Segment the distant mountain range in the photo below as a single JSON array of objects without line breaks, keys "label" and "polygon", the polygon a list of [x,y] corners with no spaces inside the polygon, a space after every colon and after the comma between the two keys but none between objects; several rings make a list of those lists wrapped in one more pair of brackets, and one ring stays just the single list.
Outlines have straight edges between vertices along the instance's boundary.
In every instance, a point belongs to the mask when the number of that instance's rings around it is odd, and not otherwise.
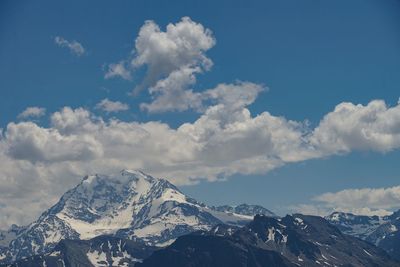
[{"label": "distant mountain range", "polygon": [[383,249],[394,259],[400,260],[400,210],[388,216],[367,216],[355,215],[348,213],[336,212],[324,218],[340,229],[343,233],[357,237],[367,241]]},{"label": "distant mountain range", "polygon": [[0,265],[20,267],[43,266],[49,267],[58,266],[133,266],[137,267],[160,266],[227,266],[231,267],[276,266],[399,266],[400,237],[398,232],[400,212],[384,217],[355,215],[337,212],[325,218],[297,214],[280,218],[269,210],[260,206],[243,204],[236,206],[208,206],[185,195],[177,187],[165,180],[156,178],[139,171],[124,170],[115,175],[93,175],[85,177],[76,187],[66,192],[56,204],[45,212],[34,222],[24,227],[13,225],[8,231],[0,231]]}]

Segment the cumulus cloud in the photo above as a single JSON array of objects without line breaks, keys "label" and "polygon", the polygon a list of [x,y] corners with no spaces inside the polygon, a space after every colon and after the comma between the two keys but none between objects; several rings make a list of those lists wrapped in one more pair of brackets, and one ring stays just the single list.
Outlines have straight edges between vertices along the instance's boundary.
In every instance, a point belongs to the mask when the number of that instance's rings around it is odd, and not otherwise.
[{"label": "cumulus cloud", "polygon": [[114,64],[110,64],[104,78],[119,77],[129,80],[133,72],[142,67],[146,67],[146,72],[142,82],[136,86],[134,92],[138,92],[143,89],[147,89],[153,100],[151,103],[142,103],[141,108],[150,112],[179,111],[189,109],[193,109],[197,110],[201,108],[202,97],[200,93],[196,92],[191,87],[196,83],[196,75],[210,69],[213,64],[212,60],[207,57],[205,53],[215,45],[215,40],[211,31],[199,23],[194,22],[188,17],[183,17],[180,21],[175,24],[169,23],[163,32],[158,25],[153,21],[146,21],[140,30],[138,36],[135,41],[134,56],[127,65],[124,61]]},{"label": "cumulus cloud", "polygon": [[234,84],[220,84],[216,87],[212,89],[206,91],[202,93],[202,98],[224,106],[226,109],[235,110],[242,108],[251,104],[255,101],[259,93],[268,89],[263,86],[249,82],[243,82],[239,81]]},{"label": "cumulus cloud", "polygon": [[183,17],[181,21],[175,24],[169,23],[163,32],[158,25],[152,21],[148,21],[143,25],[135,42],[135,50],[136,54],[131,63],[135,67],[147,66],[147,76],[146,74],[144,85],[152,85],[161,78],[165,78],[173,72],[183,68],[201,69],[208,70],[212,65],[212,61],[204,53],[215,45],[215,40],[210,30],[205,28],[199,23],[194,22],[188,17]]},{"label": "cumulus cloud", "polygon": [[370,150],[383,152],[387,152],[400,147],[400,104],[393,107],[388,107],[383,100],[373,100],[365,106],[360,104],[356,105],[352,103],[342,103],[336,106],[335,110],[326,115],[312,134],[311,142],[314,146],[318,147],[321,153],[329,154],[338,153],[346,153],[355,150]]},{"label": "cumulus cloud", "polygon": [[123,111],[125,111],[129,109],[129,105],[121,102],[119,101],[112,101],[106,98],[102,100],[96,105],[96,109],[99,109],[104,111],[108,113],[118,112]]},{"label": "cumulus cloud", "polygon": [[150,112],[161,112],[174,110],[177,111],[182,111],[190,108],[198,110],[202,107],[202,93],[194,93],[192,89],[188,89],[189,85],[193,85],[196,81],[195,73],[200,70],[197,68],[184,67],[171,73],[167,78],[160,80],[153,86],[148,89],[153,98],[152,103],[142,103],[141,108]]},{"label": "cumulus cloud", "polygon": [[81,56],[85,54],[85,48],[83,47],[81,43],[80,43],[75,40],[69,41],[60,36],[56,36],[54,39],[54,41],[59,47],[68,48],[72,54],[73,54],[77,56]]},{"label": "cumulus cloud", "polygon": [[68,135],[81,133],[88,132],[96,130],[97,126],[96,127],[96,122],[101,123],[103,119],[93,116],[87,109],[81,108],[73,109],[69,107],[63,107],[60,111],[56,112],[51,115],[51,123],[52,127],[63,135]]},{"label": "cumulus cloud", "polygon": [[27,160],[33,163],[37,162],[56,161],[68,161],[85,160],[93,158],[102,154],[101,147],[91,135],[69,136],[63,136],[57,131],[53,129],[48,129],[42,128],[31,122],[24,122],[17,124],[12,123],[8,124],[5,134],[5,138],[7,139],[6,153],[11,157],[18,160]]},{"label": "cumulus cloud", "polygon": [[18,115],[18,118],[21,119],[32,118],[36,118],[44,116],[46,112],[46,109],[41,107],[27,107],[23,112]]},{"label": "cumulus cloud", "polygon": [[[212,60],[204,54],[215,45],[216,41],[211,31],[199,23],[194,22],[188,17],[183,17],[180,22],[173,24],[168,24],[164,32],[154,21],[147,21],[141,28],[135,42],[135,54],[128,65],[123,60],[119,63],[109,65],[105,78],[109,78],[119,76],[125,79],[129,79],[132,72],[141,67],[146,67],[145,76],[141,84],[137,86],[136,91],[147,87],[153,102],[140,104],[141,109],[152,113],[170,111],[182,111],[191,109],[201,112],[205,110],[209,102],[214,103],[219,101],[226,106],[243,106],[253,102],[259,93],[266,89],[261,86],[255,87],[248,83],[246,88],[245,83],[237,82],[239,90],[231,85],[227,86],[223,84],[215,88],[196,92],[193,87],[196,83],[196,75],[209,70],[213,64]],[[245,103],[235,101],[239,99]]]}]

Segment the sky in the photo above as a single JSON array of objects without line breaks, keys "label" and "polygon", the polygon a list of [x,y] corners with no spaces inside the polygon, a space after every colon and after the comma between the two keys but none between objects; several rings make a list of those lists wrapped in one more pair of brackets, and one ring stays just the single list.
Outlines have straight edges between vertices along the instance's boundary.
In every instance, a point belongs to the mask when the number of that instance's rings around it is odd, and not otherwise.
[{"label": "sky", "polygon": [[114,173],[122,169],[140,169],[152,175],[165,178],[178,185],[183,192],[210,205],[249,203],[262,205],[281,215],[294,212],[323,215],[335,210],[364,214],[386,214],[400,207],[400,184],[399,180],[400,140],[400,1],[365,0],[195,1],[6,1],[0,2],[0,228],[6,228],[13,223],[27,224],[57,201],[66,190],[75,186],[88,173]]}]

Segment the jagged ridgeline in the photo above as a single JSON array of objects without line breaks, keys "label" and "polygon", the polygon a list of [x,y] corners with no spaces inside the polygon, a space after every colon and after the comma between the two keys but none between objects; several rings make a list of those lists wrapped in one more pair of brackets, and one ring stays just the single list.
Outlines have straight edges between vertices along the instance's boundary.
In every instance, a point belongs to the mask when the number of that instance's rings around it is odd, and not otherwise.
[{"label": "jagged ridgeline", "polygon": [[166,248],[156,251],[142,263],[136,266],[145,267],[168,266],[162,263],[166,263],[170,266],[180,267],[189,266],[197,267],[210,266],[251,267],[264,266],[273,267],[316,266],[357,266],[361,267],[374,266],[400,266],[398,262],[393,260],[381,249],[369,243],[342,233],[334,226],[321,217],[297,215],[274,218],[257,215],[251,223],[239,229],[225,226],[218,226],[210,231],[197,232],[180,237],[171,245]]},{"label": "jagged ridgeline", "polygon": [[12,266],[26,267],[35,266],[95,266],[178,267],[247,267],[270,266],[274,267],[315,266],[348,266],[361,267],[384,266],[399,266],[400,264],[392,259],[381,249],[369,243],[354,237],[343,234],[340,230],[321,217],[300,215],[286,216],[282,218],[276,218],[258,215],[244,227],[230,226],[225,224],[217,225],[206,231],[202,230],[178,237],[176,241],[164,248],[146,246],[137,242],[108,236],[99,237],[89,240],[62,240],[51,253],[43,256],[36,256],[20,261]]}]

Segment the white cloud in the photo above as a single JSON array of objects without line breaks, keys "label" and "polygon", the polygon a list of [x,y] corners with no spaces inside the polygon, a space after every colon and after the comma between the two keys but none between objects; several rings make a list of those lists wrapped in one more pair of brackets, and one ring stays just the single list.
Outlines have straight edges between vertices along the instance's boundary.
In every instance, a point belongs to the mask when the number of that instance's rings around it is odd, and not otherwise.
[{"label": "white cloud", "polygon": [[44,116],[46,112],[46,109],[41,107],[27,107],[23,112],[18,115],[18,118],[22,119],[31,118],[33,117],[36,118]]},{"label": "white cloud", "polygon": [[106,99],[101,100],[96,106],[96,109],[100,109],[107,112],[108,113],[116,112],[125,111],[129,109],[129,105],[121,102],[119,101],[112,101],[106,98]]},{"label": "white cloud", "polygon": [[108,65],[106,75],[105,73],[105,78],[108,79],[116,77],[120,77],[126,80],[130,80],[132,79],[131,74],[131,72],[127,66],[126,68],[126,63],[123,61],[122,61],[118,63],[113,63]]},{"label": "white cloud", "polygon": [[208,70],[212,65],[212,61],[203,54],[215,45],[215,40],[210,30],[204,28],[201,24],[194,22],[188,17],[183,17],[181,21],[175,24],[168,24],[165,31],[161,31],[160,27],[152,21],[148,21],[143,25],[135,42],[135,49],[136,55],[131,62],[134,67],[148,66],[144,86],[153,86],[158,79],[166,77],[174,71],[184,68],[198,68]]},{"label": "white cloud", "polygon": [[400,208],[400,186],[394,186],[396,187],[382,188],[372,188],[352,189],[348,189],[337,192],[331,193],[325,193],[314,198],[314,200],[323,203],[327,206],[332,207],[341,207],[349,209],[354,208],[361,209],[365,208],[376,209],[389,209]]},{"label": "white cloud", "polygon": [[[220,101],[226,106],[235,105],[243,106],[253,102],[257,96],[265,88],[250,86],[244,89],[245,83],[239,85],[240,90],[234,90],[233,85],[226,86],[222,83],[219,87],[201,92],[197,92],[192,88],[196,82],[196,75],[210,69],[213,63],[205,54],[210,49],[217,43],[210,30],[184,16],[181,21],[175,24],[168,24],[165,31],[161,30],[159,26],[152,21],[147,21],[140,30],[135,42],[135,53],[130,65],[126,65],[124,60],[116,64],[110,64],[105,78],[119,76],[125,79],[129,79],[132,72],[141,67],[146,66],[146,72],[143,81],[136,89],[147,88],[152,98],[152,103],[143,103],[139,106],[148,112],[183,111],[189,109],[203,112],[206,108],[205,104],[211,101],[213,103]],[[236,102],[239,98],[246,103]],[[237,96],[233,94],[241,94]]]},{"label": "white cloud", "polygon": [[60,47],[67,48],[71,51],[70,52],[77,56],[81,56],[85,54],[85,49],[82,45],[82,44],[74,40],[70,41],[67,40],[62,37],[58,36],[57,35],[54,39],[54,42]]},{"label": "white cloud", "polygon": [[149,103],[142,103],[141,108],[151,112],[161,112],[174,110],[181,111],[191,108],[197,110],[202,107],[202,93],[194,93],[192,89],[188,89],[188,87],[196,82],[195,73],[201,71],[197,68],[184,67],[172,72],[167,78],[160,80],[153,86],[148,89],[153,98],[153,102]]},{"label": "white cloud", "polygon": [[351,213],[358,215],[382,215],[380,216],[391,214],[393,210],[400,209],[400,186],[393,186],[395,187],[381,188],[371,188],[351,189],[347,189],[336,192],[328,192],[317,196],[312,199],[313,203],[311,204],[302,204],[291,207],[291,210],[302,213],[324,216],[329,214],[335,211],[339,211]]},{"label": "white cloud", "polygon": [[64,107],[61,111],[53,113],[51,116],[51,120],[52,128],[54,128],[62,134],[64,135],[68,135],[94,131],[97,129],[96,123],[101,123],[102,121],[101,119],[93,116],[88,110],[81,108],[73,109],[69,107]]},{"label": "white cloud", "polygon": [[[168,24],[165,31],[162,31],[158,25],[152,21],[147,21],[141,28],[135,42],[134,56],[132,59],[109,65],[104,78],[121,77],[127,80],[131,79],[132,72],[142,67],[146,67],[146,72],[142,82],[135,88],[134,93],[144,89],[148,90],[153,99],[152,103],[142,103],[141,108],[150,112],[179,111],[190,109],[201,109],[202,96],[190,87],[196,83],[196,75],[210,69],[213,63],[205,54],[210,49],[214,46],[216,41],[209,29],[204,28],[201,24],[194,22],[188,17],[183,17],[177,24]],[[131,61],[126,65],[125,61]]]},{"label": "white cloud", "polygon": [[370,150],[383,152],[387,152],[400,147],[400,104],[393,107],[388,107],[383,100],[373,100],[365,106],[360,104],[356,105],[347,102],[337,105],[334,111],[326,115],[312,134],[311,143],[318,148],[320,152],[328,155],[333,154],[346,153],[355,150]]},{"label": "white cloud", "polygon": [[222,105],[227,109],[234,110],[242,108],[251,104],[255,101],[259,93],[266,90],[264,86],[248,82],[243,82],[239,81],[234,84],[219,84],[216,88],[208,90],[202,93],[202,98]]}]

